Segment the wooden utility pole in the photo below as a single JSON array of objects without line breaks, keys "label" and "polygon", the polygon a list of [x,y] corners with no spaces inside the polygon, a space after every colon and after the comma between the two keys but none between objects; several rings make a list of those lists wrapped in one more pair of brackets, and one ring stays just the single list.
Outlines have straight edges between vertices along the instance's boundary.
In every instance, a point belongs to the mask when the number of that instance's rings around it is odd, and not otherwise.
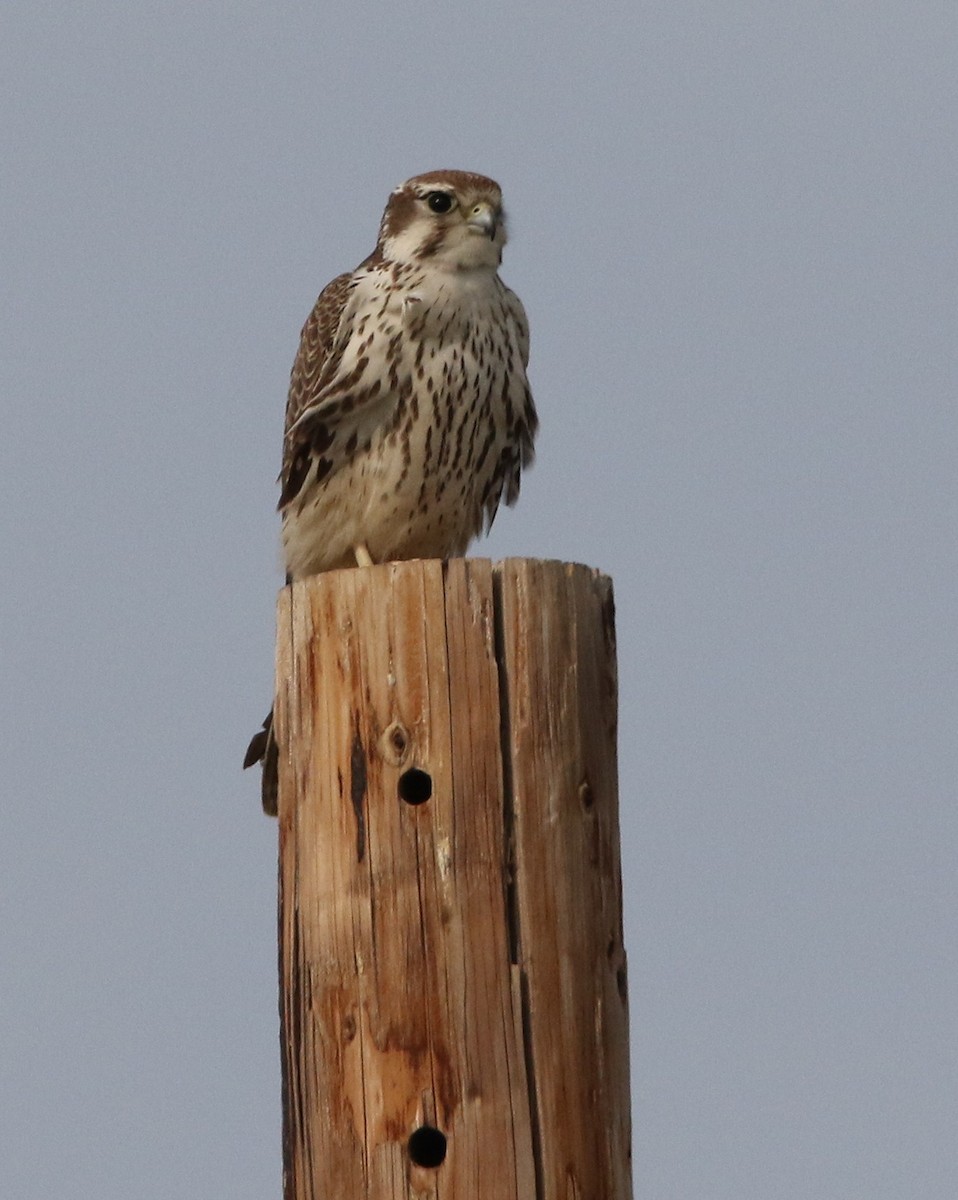
[{"label": "wooden utility pole", "polygon": [[616,673],[611,582],[588,568],[554,562],[462,560],[400,563],[317,575],[283,590],[279,604],[276,713],[279,748],[280,943],[285,1200],[396,1200],[429,1195],[447,1200],[627,1200],[631,1196],[626,973],[622,934],[616,771]]}]

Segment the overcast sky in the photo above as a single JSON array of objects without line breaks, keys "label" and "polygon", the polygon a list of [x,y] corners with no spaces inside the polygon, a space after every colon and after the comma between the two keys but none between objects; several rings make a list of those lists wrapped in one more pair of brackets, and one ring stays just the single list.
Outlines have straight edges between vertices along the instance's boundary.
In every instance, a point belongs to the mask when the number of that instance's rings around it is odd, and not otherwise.
[{"label": "overcast sky", "polygon": [[524,300],[532,326],[532,378],[542,422],[537,465],[479,553],[584,560],[615,577],[619,628],[622,823],[631,986],[636,1200],[953,1200],[958,1193],[958,824],[956,282],[958,8],[953,0],[601,3],[221,3],[7,0],[0,33],[2,262],[0,693],[5,744],[0,862],[0,1195],[11,1200],[255,1200],[280,1195],[280,1110],[275,967],[275,831],[239,761],[272,691],[274,596],[281,583],[275,503],[283,404],[299,328],[322,285],[370,251],[388,190],[411,174],[437,167],[476,169],[501,181],[512,220],[503,274]]}]

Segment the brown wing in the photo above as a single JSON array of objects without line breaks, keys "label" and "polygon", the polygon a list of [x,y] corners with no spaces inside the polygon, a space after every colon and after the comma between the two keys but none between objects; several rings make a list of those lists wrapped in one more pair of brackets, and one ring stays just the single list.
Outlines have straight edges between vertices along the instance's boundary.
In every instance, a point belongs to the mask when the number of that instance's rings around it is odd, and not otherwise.
[{"label": "brown wing", "polygon": [[[486,527],[491,526],[501,497],[509,507],[518,499],[520,488],[520,478],[522,470],[531,465],[535,457],[534,442],[539,423],[530,388],[526,381],[520,411],[514,415],[509,441],[503,453],[497,474],[499,491],[486,500]],[[530,346],[528,321],[523,305],[515,293],[506,287],[506,301],[509,312],[515,324],[519,347],[524,367],[528,367]]]},{"label": "brown wing", "polygon": [[[335,279],[322,294],[304,331],[292,378],[284,444],[283,485],[279,508],[283,509],[306,489],[313,490],[371,444],[373,436],[412,385],[409,378],[400,379],[396,367],[404,329],[397,310],[387,315],[386,295],[396,285],[392,273],[367,260],[354,274]],[[368,328],[374,313],[377,318],[374,331]]]},{"label": "brown wing", "polygon": [[289,438],[290,430],[318,395],[325,383],[335,371],[342,354],[344,342],[337,343],[336,336],[349,295],[354,273],[345,273],[335,278],[324,288],[302,330],[299,347],[292,369],[285,417],[283,459],[280,479],[282,490],[279,507],[283,507],[298,494],[310,469],[314,449],[309,440]]}]

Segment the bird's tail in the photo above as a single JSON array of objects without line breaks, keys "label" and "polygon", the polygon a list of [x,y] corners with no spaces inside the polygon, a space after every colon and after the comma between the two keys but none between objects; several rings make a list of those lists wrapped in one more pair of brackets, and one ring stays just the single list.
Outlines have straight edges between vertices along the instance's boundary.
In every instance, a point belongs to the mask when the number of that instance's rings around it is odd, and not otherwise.
[{"label": "bird's tail", "polygon": [[263,724],[263,728],[253,736],[247,749],[243,764],[244,770],[258,762],[262,762],[262,804],[265,814],[273,816],[277,816],[278,770],[278,748],[274,732],[272,709]]}]

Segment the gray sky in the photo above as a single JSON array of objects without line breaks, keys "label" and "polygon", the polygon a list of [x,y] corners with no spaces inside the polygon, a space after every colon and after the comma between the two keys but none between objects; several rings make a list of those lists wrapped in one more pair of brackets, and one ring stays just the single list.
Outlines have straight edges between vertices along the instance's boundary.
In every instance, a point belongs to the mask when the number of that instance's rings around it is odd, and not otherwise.
[{"label": "gray sky", "polygon": [[620,646],[621,790],[633,1034],[636,1194],[640,1200],[952,1200],[958,1193],[958,1029],[956,673],[956,282],[958,8],[949,1],[524,4],[121,3],[8,0],[0,36],[2,269],[0,500],[4,826],[0,856],[0,1195],[16,1200],[250,1200],[279,1195],[280,1114],[275,975],[275,826],[259,813],[258,780],[238,765],[271,694],[274,595],[281,582],[274,501],[285,385],[300,326],[322,284],[369,252],[389,188],[422,169],[464,166],[499,178],[512,216],[504,275],[527,304],[542,430],[536,468],[479,553],[581,559],[615,576]]}]

